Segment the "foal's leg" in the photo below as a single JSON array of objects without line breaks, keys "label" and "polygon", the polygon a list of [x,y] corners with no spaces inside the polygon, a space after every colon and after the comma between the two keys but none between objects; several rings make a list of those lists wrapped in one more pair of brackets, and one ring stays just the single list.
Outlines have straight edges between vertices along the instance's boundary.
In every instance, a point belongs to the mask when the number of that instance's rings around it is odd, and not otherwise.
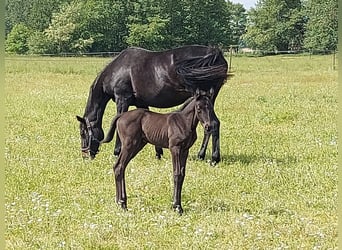
[{"label": "foal's leg", "polygon": [[131,159],[135,157],[138,152],[146,145],[146,143],[141,141],[135,143],[127,144],[128,141],[133,142],[133,138],[127,138],[123,143],[118,159],[113,168],[114,173],[115,177],[116,191],[116,203],[126,210],[127,208],[127,198],[125,182],[125,170],[127,166]]},{"label": "foal's leg", "polygon": [[181,196],[182,188],[185,176],[186,162],[188,156],[189,150],[187,149],[182,149],[179,147],[172,147],[171,149],[170,147],[172,158],[173,166],[174,182],[173,203],[173,209],[181,215],[182,215],[183,211],[183,209],[181,205]]}]

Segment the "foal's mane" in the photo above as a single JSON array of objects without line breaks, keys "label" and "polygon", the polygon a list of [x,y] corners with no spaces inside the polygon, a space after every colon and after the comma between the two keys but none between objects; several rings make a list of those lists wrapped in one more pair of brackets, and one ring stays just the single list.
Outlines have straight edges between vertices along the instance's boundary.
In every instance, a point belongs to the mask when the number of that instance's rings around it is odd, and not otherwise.
[{"label": "foal's mane", "polygon": [[193,96],[189,98],[183,103],[183,105],[175,112],[180,111],[181,111],[185,109],[189,104],[190,103],[196,98]]}]

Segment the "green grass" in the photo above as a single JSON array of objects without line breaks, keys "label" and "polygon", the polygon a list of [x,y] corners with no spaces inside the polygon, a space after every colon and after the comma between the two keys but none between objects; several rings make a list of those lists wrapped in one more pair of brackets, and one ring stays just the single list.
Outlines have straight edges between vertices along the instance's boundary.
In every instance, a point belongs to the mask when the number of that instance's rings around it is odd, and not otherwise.
[{"label": "green grass", "polygon": [[[154,160],[154,148],[148,144],[131,162],[126,171],[129,212],[122,212],[114,202],[115,189],[112,168],[115,159],[112,155],[113,144],[104,145],[95,161],[82,161],[80,154],[80,143],[78,125],[75,116],[83,114],[89,88],[96,75],[108,63],[109,58],[67,58],[7,57],[5,61],[6,77],[5,171],[6,175],[5,191],[6,241],[7,249],[337,249],[337,72],[331,70],[331,56],[274,56],[256,58],[234,57],[232,62],[235,76],[225,84],[218,97],[215,110],[221,121],[221,146],[222,162],[213,168],[205,161],[199,161],[195,159],[202,139],[202,129],[198,127],[199,139],[191,149],[187,165],[187,174],[183,189],[183,200],[184,216],[179,216],[171,210],[172,178],[172,163],[167,149],[162,160]],[[109,128],[110,121],[115,112],[115,104],[109,103],[104,118],[105,131]],[[209,148],[207,160],[211,153]]]}]

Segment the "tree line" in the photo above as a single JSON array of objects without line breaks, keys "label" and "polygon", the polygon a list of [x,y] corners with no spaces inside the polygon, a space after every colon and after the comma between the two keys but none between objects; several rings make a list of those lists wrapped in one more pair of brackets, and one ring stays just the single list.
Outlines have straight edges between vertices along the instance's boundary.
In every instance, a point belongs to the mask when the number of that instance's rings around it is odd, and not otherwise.
[{"label": "tree line", "polygon": [[138,46],[154,50],[166,49],[188,44],[198,44],[218,46],[226,48],[230,45],[237,45],[270,52],[288,50],[332,51],[337,48],[337,0],[259,0],[255,7],[247,11],[242,5],[223,0],[87,0],[7,0],[6,5],[5,26],[6,36],[6,52],[20,54],[48,54],[120,51],[130,46]]}]

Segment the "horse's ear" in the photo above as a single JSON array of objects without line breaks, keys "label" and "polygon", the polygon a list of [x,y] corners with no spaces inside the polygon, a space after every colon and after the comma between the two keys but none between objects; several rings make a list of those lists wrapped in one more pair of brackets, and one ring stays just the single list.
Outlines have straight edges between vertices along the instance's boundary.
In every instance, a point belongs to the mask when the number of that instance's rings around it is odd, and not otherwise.
[{"label": "horse's ear", "polygon": [[85,123],[84,124],[86,123],[84,118],[80,117],[81,116],[76,115],[77,120],[81,123]]},{"label": "horse's ear", "polygon": [[200,92],[199,88],[197,88],[195,92],[195,98],[197,98],[201,95]]}]

